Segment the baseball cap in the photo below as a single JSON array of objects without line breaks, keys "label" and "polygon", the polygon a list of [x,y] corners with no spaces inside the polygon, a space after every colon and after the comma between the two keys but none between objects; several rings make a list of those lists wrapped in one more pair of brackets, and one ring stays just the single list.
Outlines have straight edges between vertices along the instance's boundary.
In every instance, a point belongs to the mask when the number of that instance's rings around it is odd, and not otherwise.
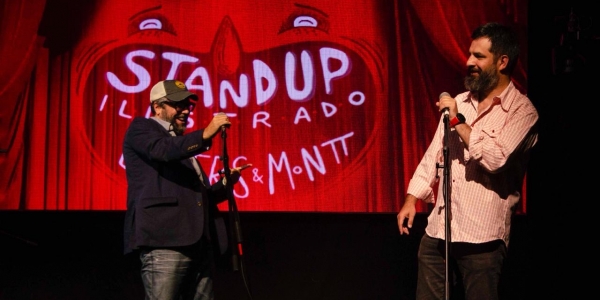
[{"label": "baseball cap", "polygon": [[163,97],[176,102],[191,98],[198,101],[198,96],[188,90],[184,83],[178,80],[164,80],[160,81],[153,86],[150,93],[150,103]]}]

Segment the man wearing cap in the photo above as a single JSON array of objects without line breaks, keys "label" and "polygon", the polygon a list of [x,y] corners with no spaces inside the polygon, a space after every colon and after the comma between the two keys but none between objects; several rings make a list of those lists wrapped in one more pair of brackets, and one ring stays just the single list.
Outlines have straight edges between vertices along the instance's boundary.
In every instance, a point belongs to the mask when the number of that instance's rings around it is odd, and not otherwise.
[{"label": "man wearing cap", "polygon": [[[219,245],[221,254],[225,251],[227,239],[223,221],[218,216],[217,204],[227,199],[227,183],[225,177],[212,185],[195,156],[209,149],[212,144],[212,139],[223,127],[231,124],[226,114],[216,114],[207,127],[184,134],[190,112],[194,109],[198,96],[188,90],[183,82],[176,80],[163,80],[152,87],[150,94],[150,103],[153,116],[149,118],[135,117],[126,132],[123,145],[123,154],[128,185],[127,196],[127,208],[124,225],[124,254],[137,252],[141,261],[141,275],[147,299],[214,299],[211,272],[213,256],[212,243]],[[230,185],[236,184],[241,174],[241,168],[231,168]]]}]

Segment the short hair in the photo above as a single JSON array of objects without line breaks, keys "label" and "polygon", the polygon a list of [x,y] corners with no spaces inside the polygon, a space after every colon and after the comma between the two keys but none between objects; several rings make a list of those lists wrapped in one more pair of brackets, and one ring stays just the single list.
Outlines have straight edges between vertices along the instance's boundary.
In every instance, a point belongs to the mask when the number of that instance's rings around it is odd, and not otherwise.
[{"label": "short hair", "polygon": [[489,38],[491,45],[490,51],[494,56],[496,58],[502,55],[507,55],[509,59],[506,70],[506,71],[509,76],[513,71],[517,64],[520,52],[520,47],[517,35],[509,26],[494,22],[490,22],[477,27],[472,33],[471,38],[474,40],[483,37]]},{"label": "short hair", "polygon": [[162,97],[155,100],[154,100],[150,103],[151,113],[153,115],[157,114],[156,113],[154,109],[153,104],[156,103],[163,105],[165,103],[163,102],[171,101],[166,97]]}]

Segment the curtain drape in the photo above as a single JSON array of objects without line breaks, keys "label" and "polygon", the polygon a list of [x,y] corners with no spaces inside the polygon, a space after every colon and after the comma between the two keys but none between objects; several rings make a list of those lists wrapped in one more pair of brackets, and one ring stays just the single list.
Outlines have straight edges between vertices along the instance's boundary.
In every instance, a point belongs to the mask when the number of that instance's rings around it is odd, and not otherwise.
[{"label": "curtain drape", "polygon": [[42,18],[46,0],[23,0],[19,1],[0,1],[0,67],[0,100],[2,104],[0,111],[0,209],[14,209],[19,208],[19,203],[23,195],[27,191],[22,189],[25,174],[24,165],[26,158],[25,152],[30,150],[29,145],[24,144],[28,126],[26,121],[27,115],[32,113],[30,105],[35,99],[31,89],[31,83],[34,77],[37,60],[44,38],[38,35],[38,28]]},{"label": "curtain drape", "polygon": [[[40,28],[46,5],[46,0],[18,0],[0,2],[0,99],[3,105],[0,111],[0,209],[99,210],[125,209],[126,185],[120,171],[105,165],[96,152],[103,139],[117,133],[113,132],[96,132],[76,125],[83,116],[77,115],[72,107],[83,104],[73,103],[72,95],[87,87],[76,86],[71,78],[89,71],[90,66],[73,61],[74,51],[63,45],[59,51],[43,43],[48,38],[40,33]],[[442,91],[455,95],[463,90],[462,82],[471,32],[480,23],[495,21],[510,24],[517,29],[523,44],[519,66],[514,77],[517,88],[527,93],[527,1],[509,0],[435,0],[431,1],[397,0],[393,3],[393,19],[389,36],[391,48],[389,57],[384,59],[390,70],[387,76],[390,101],[396,101],[385,132],[391,137],[388,145],[377,145],[383,149],[392,148],[395,154],[388,159],[390,164],[383,163],[370,171],[374,174],[395,169],[393,177],[397,182],[384,191],[373,191],[373,198],[385,198],[383,203],[364,206],[366,212],[395,212],[402,206],[401,201],[410,177],[431,139],[440,116],[434,103]],[[91,21],[95,19],[95,11],[106,10],[101,1],[96,1],[96,10],[79,12]],[[101,155],[119,161],[118,153],[108,148],[99,150]],[[520,210],[525,212],[525,199],[522,200]],[[83,120],[91,128],[94,120]],[[52,19],[43,25],[52,27]],[[91,52],[77,55],[99,55]],[[423,203],[419,211],[427,211]],[[262,210],[259,206],[251,210]]]}]

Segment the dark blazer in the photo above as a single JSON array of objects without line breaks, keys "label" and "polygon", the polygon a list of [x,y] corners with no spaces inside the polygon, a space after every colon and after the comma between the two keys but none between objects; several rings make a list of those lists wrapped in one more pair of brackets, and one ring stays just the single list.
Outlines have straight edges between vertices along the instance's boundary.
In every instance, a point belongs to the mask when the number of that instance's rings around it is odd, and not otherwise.
[{"label": "dark blazer", "polygon": [[213,241],[217,238],[220,245],[226,247],[226,231],[223,220],[218,218],[218,210],[216,204],[227,199],[228,192],[221,180],[211,186],[203,170],[202,174],[206,187],[200,180],[189,158],[208,150],[212,144],[212,140],[202,140],[203,130],[192,131],[181,136],[173,136],[157,121],[137,116],[131,123],[125,134],[123,145],[123,154],[127,179],[127,208],[124,225],[124,250],[125,254],[144,246],[155,247],[174,247],[191,245],[199,241],[208,226],[217,230],[216,236],[210,236]]}]

